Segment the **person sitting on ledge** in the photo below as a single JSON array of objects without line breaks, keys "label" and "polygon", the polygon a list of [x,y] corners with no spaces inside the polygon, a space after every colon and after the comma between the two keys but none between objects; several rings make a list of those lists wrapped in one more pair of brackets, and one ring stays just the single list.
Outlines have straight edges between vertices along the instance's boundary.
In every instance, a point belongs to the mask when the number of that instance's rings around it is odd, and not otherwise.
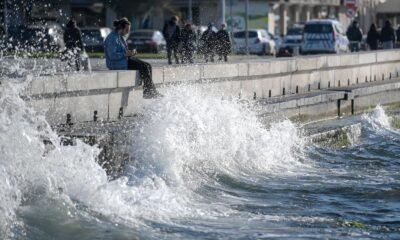
[{"label": "person sitting on ledge", "polygon": [[156,98],[162,96],[156,89],[152,80],[152,66],[148,63],[141,60],[134,56],[137,54],[136,49],[131,50],[129,49],[124,37],[128,35],[130,31],[131,24],[127,18],[122,18],[113,22],[115,30],[110,33],[104,41],[104,45],[106,61],[107,68],[110,70],[139,70],[140,78],[143,82],[143,98]]}]

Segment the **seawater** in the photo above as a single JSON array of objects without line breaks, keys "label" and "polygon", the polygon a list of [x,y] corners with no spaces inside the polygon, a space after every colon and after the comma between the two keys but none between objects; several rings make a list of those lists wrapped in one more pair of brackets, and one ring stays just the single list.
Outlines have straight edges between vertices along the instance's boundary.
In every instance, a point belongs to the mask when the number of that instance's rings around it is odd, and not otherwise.
[{"label": "seawater", "polygon": [[[286,239],[400,239],[400,182],[399,178],[400,132],[390,127],[390,118],[381,107],[361,117],[362,135],[358,144],[345,148],[318,147],[305,139],[301,127],[287,120],[272,122],[267,128],[252,107],[253,103],[218,97],[193,87],[173,87],[162,100],[147,100],[140,111],[141,116],[132,129],[129,145],[133,159],[117,179],[110,180],[95,159],[101,150],[78,141],[76,146],[61,146],[60,139],[47,123],[42,112],[35,112],[19,96],[31,77],[25,79],[6,79],[0,86],[0,239],[267,239],[271,238]],[[44,145],[44,139],[53,145]]]}]

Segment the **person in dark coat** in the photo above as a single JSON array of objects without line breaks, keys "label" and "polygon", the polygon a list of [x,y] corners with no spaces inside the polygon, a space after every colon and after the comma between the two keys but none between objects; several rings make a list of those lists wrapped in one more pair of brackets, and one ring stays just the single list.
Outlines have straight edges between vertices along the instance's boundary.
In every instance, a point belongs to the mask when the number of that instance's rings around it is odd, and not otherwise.
[{"label": "person in dark coat", "polygon": [[200,40],[201,40],[202,44],[202,51],[204,55],[206,63],[210,57],[211,62],[214,62],[215,47],[216,41],[216,34],[213,30],[212,27],[213,27],[212,23],[209,23],[208,26],[207,30],[203,33]]},{"label": "person in dark coat", "polygon": [[227,30],[226,29],[226,24],[222,24],[221,27],[221,29],[217,32],[216,36],[217,42],[217,46],[216,53],[218,54],[220,62],[224,57],[224,61],[227,62],[228,60],[227,55],[230,54],[231,50],[231,42],[229,34]]},{"label": "person in dark coat", "polygon": [[381,40],[383,48],[384,49],[393,49],[396,41],[396,37],[395,32],[390,22],[391,21],[386,21],[384,26],[381,31]]},{"label": "person in dark coat", "polygon": [[178,25],[178,18],[177,16],[173,16],[169,22],[164,25],[163,32],[164,37],[166,41],[167,46],[167,50],[168,64],[172,64],[171,56],[173,51],[176,65],[177,64],[179,64],[178,54],[178,50],[180,41],[180,29]]},{"label": "person in dark coat", "polygon": [[362,39],[362,32],[358,25],[358,23],[357,21],[353,21],[352,25],[349,27],[346,33],[347,36],[350,43],[350,48],[351,52],[356,52],[360,51],[360,46]]},{"label": "person in dark coat", "polygon": [[184,29],[183,29],[181,33],[182,47],[182,63],[193,63],[193,54],[196,48],[196,44],[197,38],[196,34],[192,28],[192,24],[186,24]]},{"label": "person in dark coat", "polygon": [[64,54],[64,58],[68,61],[68,64],[71,68],[75,62],[77,71],[81,70],[80,69],[80,55],[83,50],[84,50],[81,33],[80,29],[77,26],[75,20],[71,19],[67,24],[66,26],[66,30],[64,32],[64,36],[63,36],[66,49],[66,51],[62,54]]},{"label": "person in dark coat", "polygon": [[375,24],[371,24],[370,28],[367,35],[367,42],[369,46],[370,50],[377,50],[378,46],[379,38],[380,40],[380,35],[376,28],[376,26]]}]

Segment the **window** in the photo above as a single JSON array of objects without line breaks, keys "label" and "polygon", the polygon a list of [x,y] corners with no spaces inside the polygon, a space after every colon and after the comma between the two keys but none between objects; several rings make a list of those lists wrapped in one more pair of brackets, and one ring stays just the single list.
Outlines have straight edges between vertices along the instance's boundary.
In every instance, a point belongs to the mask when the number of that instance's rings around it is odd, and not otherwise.
[{"label": "window", "polygon": [[[239,31],[241,32],[236,32],[233,34],[234,38],[246,38],[246,31]],[[258,36],[257,32],[253,31],[249,31],[249,38],[254,38],[258,37]]]},{"label": "window", "polygon": [[333,29],[331,24],[326,24],[315,23],[311,24],[307,24],[304,29],[304,32],[307,33],[330,33],[334,30]]}]

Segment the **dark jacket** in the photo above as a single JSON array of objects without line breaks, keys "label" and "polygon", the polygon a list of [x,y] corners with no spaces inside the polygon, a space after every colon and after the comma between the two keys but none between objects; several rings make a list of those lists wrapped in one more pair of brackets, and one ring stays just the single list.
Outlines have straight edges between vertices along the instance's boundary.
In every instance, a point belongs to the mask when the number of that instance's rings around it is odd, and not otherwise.
[{"label": "dark jacket", "polygon": [[381,41],[384,42],[391,41],[395,42],[396,38],[394,29],[392,27],[388,26],[384,26],[381,31]]},{"label": "dark jacket", "polygon": [[380,35],[378,31],[374,30],[370,30],[367,35],[367,42],[371,50],[376,50],[378,47],[378,42],[380,38]]},{"label": "dark jacket", "polygon": [[362,33],[359,27],[353,25],[349,27],[346,33],[347,36],[349,41],[356,41],[361,42],[362,38]]},{"label": "dark jacket", "polygon": [[218,31],[216,35],[217,43],[216,52],[220,55],[228,55],[231,51],[231,42],[229,34],[226,30],[222,30],[222,29]]},{"label": "dark jacket", "polygon": [[212,52],[215,50],[216,38],[216,33],[211,29],[207,29],[202,35],[200,41],[201,39],[202,45],[202,52],[206,53],[211,52]]},{"label": "dark jacket", "polygon": [[182,47],[184,51],[194,51],[196,47],[196,43],[197,37],[195,33],[192,29],[188,30],[187,29],[183,29],[181,33]]},{"label": "dark jacket", "polygon": [[83,44],[81,35],[81,31],[75,26],[73,25],[69,25],[64,32],[64,39],[65,45],[67,49],[73,49],[78,48],[81,50],[83,50]]},{"label": "dark jacket", "polygon": [[163,32],[164,37],[167,43],[168,44],[175,43],[179,43],[181,35],[179,26],[178,26],[172,21],[170,21],[164,25]]}]

